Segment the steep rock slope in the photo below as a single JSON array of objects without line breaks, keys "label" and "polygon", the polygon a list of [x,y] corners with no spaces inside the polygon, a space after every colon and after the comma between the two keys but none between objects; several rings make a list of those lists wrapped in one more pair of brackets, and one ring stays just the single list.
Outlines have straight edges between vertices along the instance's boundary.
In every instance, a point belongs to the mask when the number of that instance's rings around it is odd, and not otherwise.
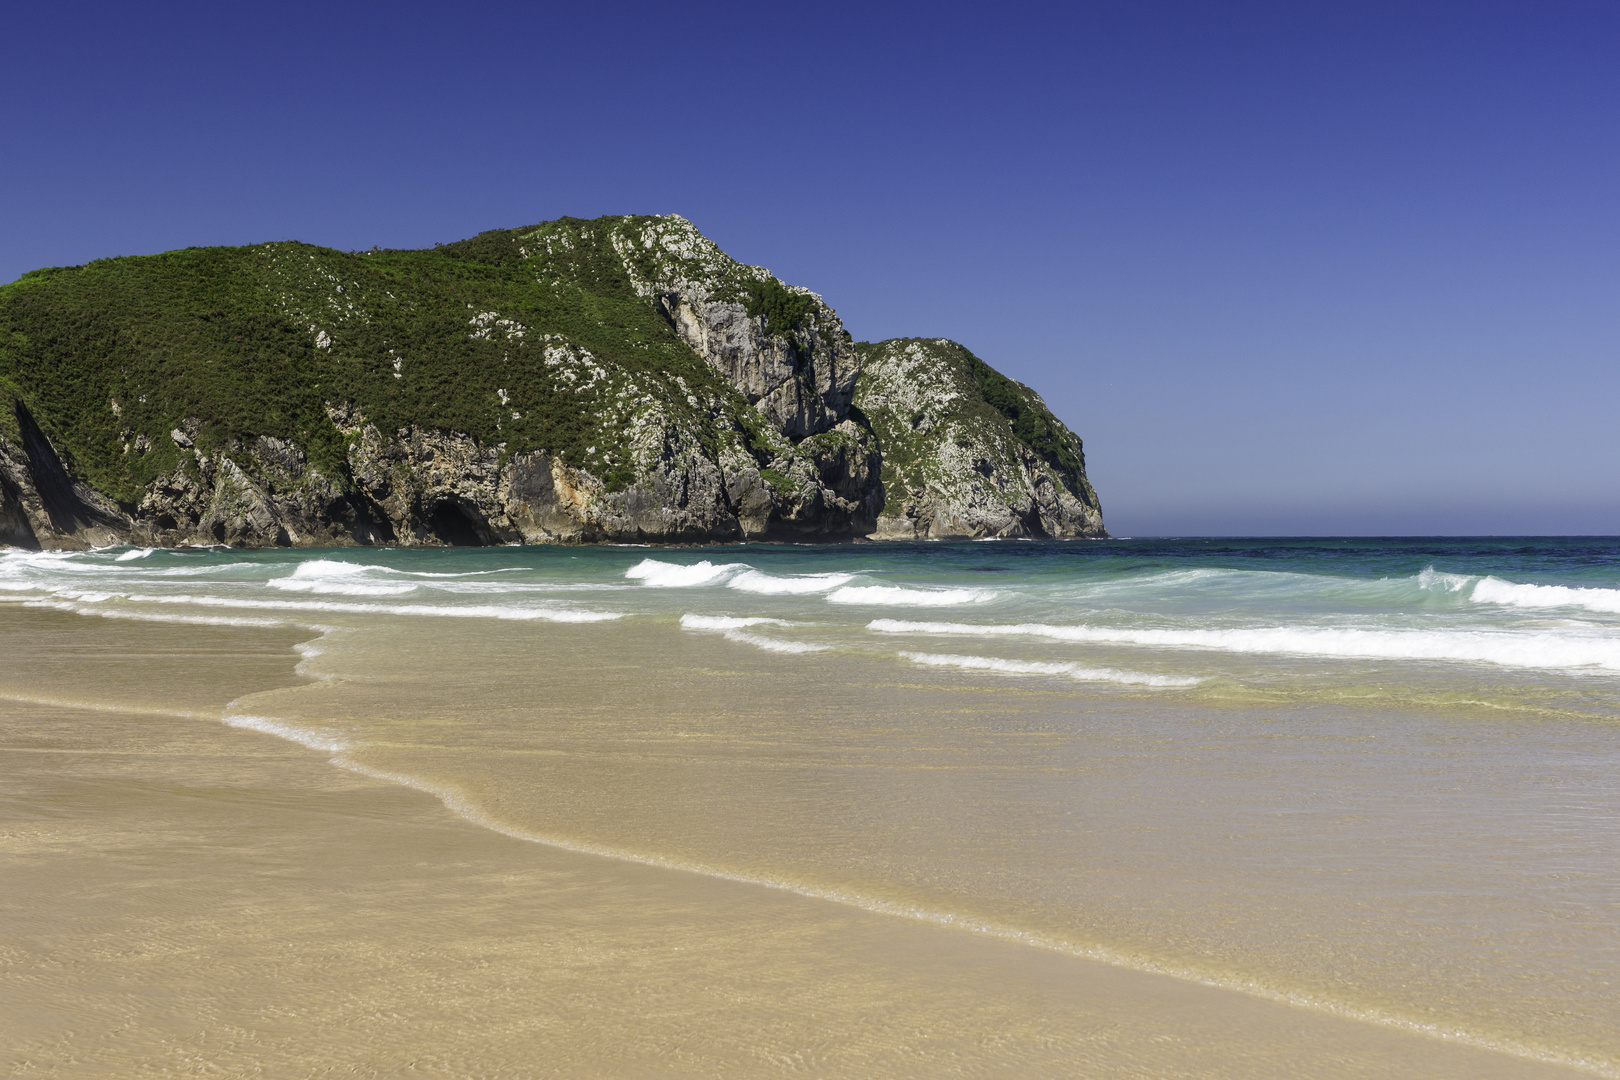
[{"label": "steep rock slope", "polygon": [[999,374],[963,346],[944,339],[897,339],[858,347],[863,366],[854,401],[878,435],[886,500],[874,536],[884,539],[932,539],[998,537],[1085,537],[1106,535],[1095,491],[1085,476],[1082,441],[1056,419],[1036,392]]},{"label": "steep rock slope", "polygon": [[564,219],[425,250],[346,253],[294,243],[180,251],[35,272],[0,290],[0,541],[65,548],[107,542],[276,544],[565,542],[605,540],[696,541],[782,535],[841,537],[869,532],[882,502],[875,439],[848,414],[859,360],[836,314],[815,295],[730,259],[682,218],[673,216]]}]

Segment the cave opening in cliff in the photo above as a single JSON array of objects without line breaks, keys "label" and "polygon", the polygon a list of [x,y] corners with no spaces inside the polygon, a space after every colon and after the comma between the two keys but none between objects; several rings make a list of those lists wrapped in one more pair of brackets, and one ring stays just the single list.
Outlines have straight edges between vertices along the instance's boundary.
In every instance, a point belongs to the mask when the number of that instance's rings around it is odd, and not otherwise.
[{"label": "cave opening in cliff", "polygon": [[446,500],[435,506],[428,521],[429,528],[437,539],[449,546],[483,546],[487,542],[480,527],[482,523],[464,505],[452,500]]}]

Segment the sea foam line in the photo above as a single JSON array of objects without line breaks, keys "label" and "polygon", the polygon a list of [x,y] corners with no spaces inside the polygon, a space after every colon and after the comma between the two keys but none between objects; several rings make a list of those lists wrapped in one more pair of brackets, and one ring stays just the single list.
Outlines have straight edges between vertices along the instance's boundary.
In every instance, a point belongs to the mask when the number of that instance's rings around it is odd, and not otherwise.
[{"label": "sea foam line", "polygon": [[96,595],[104,599],[119,598],[135,603],[145,603],[262,610],[471,618],[489,618],[520,621],[540,620],[567,623],[585,623],[614,620],[622,617],[622,613],[569,609],[522,607],[502,605],[457,605],[350,603],[309,600],[266,600],[181,594],[167,595],[105,593]]},{"label": "sea foam line", "polygon": [[986,602],[997,597],[996,591],[979,589],[917,589],[898,586],[870,585],[866,586],[845,586],[832,591],[827,598],[830,603],[841,604],[928,607],[952,606]]},{"label": "sea foam line", "polygon": [[681,616],[680,623],[683,629],[717,631],[746,628],[751,626],[766,625],[792,626],[787,620],[765,617],[708,616],[688,613]]},{"label": "sea foam line", "polygon": [[1028,636],[1068,642],[1204,648],[1228,652],[1400,660],[1484,662],[1513,667],[1559,669],[1591,667],[1620,671],[1620,640],[1501,630],[1455,631],[1342,629],[1314,627],[1289,627],[1214,629],[1125,629],[1081,625],[948,623],[880,619],[869,621],[867,629],[875,632],[973,636]]},{"label": "sea foam line", "polygon": [[1161,675],[1108,668],[1088,668],[1076,663],[1009,660],[1000,658],[902,651],[898,655],[920,665],[978,670],[1014,675],[1061,675],[1080,681],[1102,682],[1159,687],[1180,687],[1196,685],[1204,680],[1198,677]]},{"label": "sea foam line", "polygon": [[159,612],[146,612],[120,608],[99,607],[97,602],[76,603],[62,600],[39,599],[20,602],[23,607],[41,608],[110,619],[122,619],[155,623],[207,626],[221,626],[267,628],[286,627],[286,621],[280,619],[247,617],[184,615]]},{"label": "sea foam line", "polygon": [[822,887],[765,875],[744,873],[697,861],[681,861],[517,828],[495,818],[457,788],[406,774],[375,769],[338,753],[330,762],[354,773],[416,790],[439,800],[447,810],[474,825],[517,840],[575,853],[775,890],[877,914],[940,926],[1139,972],[1148,973],[1361,1022],[1371,1023],[1443,1041],[1580,1070],[1612,1080],[1620,1080],[1620,1062],[1590,1058],[1536,1045],[1495,1038],[1378,1009],[1270,986],[1252,980],[1129,952],[1105,945],[1082,943],[1035,932],[977,916],[901,903],[852,890]]},{"label": "sea foam line", "polygon": [[827,651],[831,646],[768,637],[746,632],[746,628],[764,625],[788,626],[797,625],[786,620],[764,617],[709,616],[693,614],[684,614],[679,622],[683,629],[702,631],[719,631],[728,640],[751,645],[772,652],[799,654]]},{"label": "sea foam line", "polygon": [[226,715],[222,719],[227,726],[254,731],[282,738],[321,752],[336,754],[349,749],[352,745],[349,740],[331,732],[306,729],[269,717],[247,714]]},{"label": "sea foam line", "polygon": [[0,692],[0,700],[32,705],[89,711],[123,713],[135,715],[170,717],[180,719],[208,721],[216,718],[209,713],[102,702],[94,702]]},{"label": "sea foam line", "polygon": [[782,653],[799,654],[828,651],[831,646],[798,641],[768,638],[733,629],[725,631],[723,636],[729,640],[754,646],[763,650]]},{"label": "sea foam line", "polygon": [[[438,799],[447,810],[474,825],[514,839],[576,853],[772,889],[882,915],[900,917],[1174,979],[1399,1030],[1526,1059],[1571,1067],[1614,1080],[1620,1080],[1620,1063],[1584,1057],[1530,1044],[1498,1039],[1392,1013],[1289,990],[1102,945],[1080,943],[961,913],[900,903],[851,890],[827,888],[764,875],[742,873],[700,862],[686,862],[516,828],[495,818],[456,788],[405,774],[375,769],[346,756],[355,747],[343,738],[295,727],[272,717],[241,715],[221,718],[226,723],[283,738],[331,755],[329,762],[359,775],[413,789]],[[336,630],[324,628],[323,638]]]}]

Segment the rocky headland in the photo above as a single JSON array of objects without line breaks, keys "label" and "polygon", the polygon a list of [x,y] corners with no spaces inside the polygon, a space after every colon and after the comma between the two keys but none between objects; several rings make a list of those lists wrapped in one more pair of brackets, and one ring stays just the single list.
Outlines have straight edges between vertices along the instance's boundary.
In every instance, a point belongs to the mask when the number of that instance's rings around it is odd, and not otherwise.
[{"label": "rocky headland", "polygon": [[731,259],[682,217],[563,219],[422,250],[349,253],[292,242],[179,251],[35,271],[0,289],[0,545],[72,549],[114,544],[292,546],[633,542],[689,543],[767,539],[917,539],[1106,536],[1080,442],[1034,394],[951,341],[918,339],[856,344],[822,297]]}]

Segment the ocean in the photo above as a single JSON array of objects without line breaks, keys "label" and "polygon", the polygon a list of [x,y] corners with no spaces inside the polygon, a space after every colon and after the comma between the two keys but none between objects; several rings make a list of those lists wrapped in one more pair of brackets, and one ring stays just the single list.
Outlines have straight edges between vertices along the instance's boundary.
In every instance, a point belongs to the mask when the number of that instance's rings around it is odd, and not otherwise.
[{"label": "ocean", "polygon": [[[1370,1075],[1441,1075],[1423,1053],[1468,1053],[1509,1075],[1620,1074],[1620,539],[1203,539],[1052,542],[269,551],[112,549],[85,553],[0,552],[0,629],[14,645],[0,669],[4,748],[29,756],[7,821],[116,820],[93,784],[62,787],[72,716],[162,717],[164,746],[166,776],[125,793],[154,800],[197,788],[195,813],[223,813],[254,753],[274,754],[311,791],[371,791],[364,829],[434,812],[487,842],[566,861],[574,884],[515,895],[494,870],[457,880],[457,904],[533,941],[499,954],[500,997],[531,1019],[589,998],[595,1010],[539,1031],[515,1021],[471,1043],[522,1075],[520,1046],[540,1047],[573,1074],[1074,1075],[1309,1075],[1283,1034],[1323,1024],[1320,1075],[1352,1075],[1364,1051]],[[73,1021],[37,1014],[39,1031],[79,1030],[104,1002],[40,959],[28,978]],[[1103,997],[1150,1003],[1104,1020],[1061,997],[1089,979],[1123,979]],[[1164,1029],[1204,1010],[1272,1010],[1200,1035]],[[415,896],[460,857],[442,852],[395,871]],[[598,983],[544,951],[592,935]],[[48,892],[53,866],[29,824],[27,863]],[[346,1044],[377,1054],[410,1035],[369,1030]],[[402,959],[389,995],[417,994],[425,977]],[[37,1063],[67,1044],[13,1029]],[[643,875],[592,894],[579,874]],[[675,909],[718,920],[707,932],[669,922]],[[81,939],[40,912],[59,952]],[[132,719],[117,738],[130,754],[149,729]],[[172,1032],[139,1052],[172,1065]],[[682,967],[683,939],[706,956],[701,970]],[[321,870],[340,883],[351,849]],[[626,973],[655,952],[672,966]],[[263,814],[308,810],[289,795]],[[428,899],[392,908],[403,926]],[[641,1056],[615,1056],[613,1031]],[[272,909],[249,932],[272,934]]]}]

